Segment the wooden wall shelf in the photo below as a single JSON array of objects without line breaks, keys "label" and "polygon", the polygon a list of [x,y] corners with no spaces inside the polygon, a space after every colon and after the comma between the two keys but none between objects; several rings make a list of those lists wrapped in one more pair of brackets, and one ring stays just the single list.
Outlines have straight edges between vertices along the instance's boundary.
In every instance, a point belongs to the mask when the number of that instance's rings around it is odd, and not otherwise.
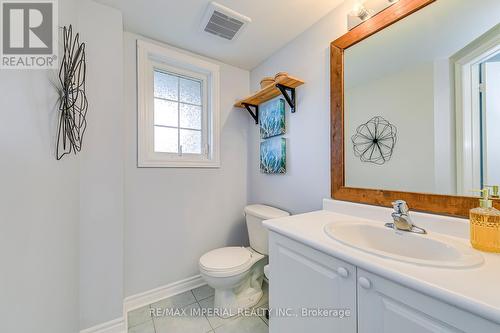
[{"label": "wooden wall shelf", "polygon": [[240,108],[245,108],[250,114],[257,124],[259,123],[258,113],[259,105],[280,95],[283,95],[285,99],[290,106],[292,114],[296,111],[295,88],[305,83],[304,81],[290,76],[280,78],[274,83],[267,86],[250,96],[236,102],[234,106]]}]

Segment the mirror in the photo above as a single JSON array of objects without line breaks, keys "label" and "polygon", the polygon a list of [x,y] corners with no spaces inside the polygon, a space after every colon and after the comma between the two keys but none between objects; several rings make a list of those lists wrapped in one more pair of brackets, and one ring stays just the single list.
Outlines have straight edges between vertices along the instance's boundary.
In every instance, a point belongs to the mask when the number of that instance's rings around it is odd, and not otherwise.
[{"label": "mirror", "polygon": [[469,1],[465,0],[438,0],[352,46],[344,49],[344,177],[345,187],[435,194],[473,196],[472,190],[488,185],[500,185],[500,0]]}]

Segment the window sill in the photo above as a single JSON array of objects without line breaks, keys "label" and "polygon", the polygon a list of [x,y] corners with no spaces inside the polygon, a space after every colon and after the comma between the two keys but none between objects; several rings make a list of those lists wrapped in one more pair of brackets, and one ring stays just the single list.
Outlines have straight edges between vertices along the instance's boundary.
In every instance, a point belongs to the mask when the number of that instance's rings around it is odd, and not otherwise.
[{"label": "window sill", "polygon": [[171,161],[161,160],[146,160],[138,162],[138,168],[206,168],[211,169],[216,168],[220,168],[220,161],[206,161],[194,160],[190,161],[186,160],[182,161],[182,160]]}]

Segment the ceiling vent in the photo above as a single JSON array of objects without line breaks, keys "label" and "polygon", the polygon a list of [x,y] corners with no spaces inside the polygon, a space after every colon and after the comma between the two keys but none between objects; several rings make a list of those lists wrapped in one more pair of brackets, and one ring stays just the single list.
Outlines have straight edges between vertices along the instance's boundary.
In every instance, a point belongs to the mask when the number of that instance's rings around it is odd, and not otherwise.
[{"label": "ceiling vent", "polygon": [[251,22],[251,19],[234,11],[215,2],[211,2],[208,7],[207,11],[202,22],[202,29],[206,32],[230,41],[235,39],[242,31],[247,24]]}]

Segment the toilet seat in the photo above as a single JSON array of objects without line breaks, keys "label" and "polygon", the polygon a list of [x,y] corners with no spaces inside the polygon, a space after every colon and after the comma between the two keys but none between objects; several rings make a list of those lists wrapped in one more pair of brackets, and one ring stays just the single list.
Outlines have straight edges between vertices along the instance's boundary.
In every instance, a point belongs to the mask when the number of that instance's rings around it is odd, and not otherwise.
[{"label": "toilet seat", "polygon": [[263,257],[262,255],[257,256],[257,254],[244,247],[225,247],[208,252],[200,258],[199,263],[200,268],[207,275],[215,277],[227,277],[237,275],[246,272],[255,263],[255,259],[259,259]]}]

